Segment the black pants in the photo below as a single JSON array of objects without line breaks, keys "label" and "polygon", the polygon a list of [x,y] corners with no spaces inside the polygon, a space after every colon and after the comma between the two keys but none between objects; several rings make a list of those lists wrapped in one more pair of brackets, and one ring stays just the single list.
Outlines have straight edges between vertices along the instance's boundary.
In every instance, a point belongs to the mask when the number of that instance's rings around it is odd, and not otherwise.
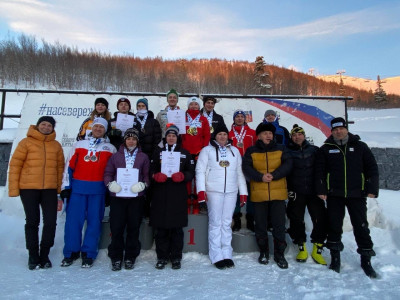
[{"label": "black pants", "polygon": [[268,251],[268,237],[267,226],[269,222],[269,215],[273,230],[272,233],[275,241],[282,243],[285,243],[285,232],[286,210],[285,201],[281,200],[274,200],[272,201],[258,202],[254,202],[254,211],[255,229],[255,233],[256,239],[261,251]]},{"label": "black pants", "polygon": [[367,203],[366,198],[355,198],[333,197],[328,196],[327,201],[327,211],[329,224],[327,242],[327,248],[335,250],[340,250],[344,247],[341,241],[343,230],[343,220],[345,216],[345,207],[347,207],[353,229],[353,231],[358,248],[359,253],[373,248],[373,243],[370,236],[370,231],[368,227],[367,214]]},{"label": "black pants", "polygon": [[[143,209],[144,201],[144,197],[127,198],[111,197],[110,204],[110,219],[111,243],[108,248],[108,256],[113,260],[121,260],[126,259],[135,260],[140,253],[141,245],[139,240],[140,226],[142,222]],[[124,236],[126,228],[126,241]],[[125,259],[124,256],[124,251],[125,253]]]},{"label": "black pants", "polygon": [[314,195],[305,195],[296,193],[292,196],[289,196],[289,201],[287,207],[287,215],[290,220],[290,227],[288,231],[295,244],[303,244],[306,240],[304,217],[306,207],[307,207],[313,224],[313,229],[311,233],[311,242],[323,244],[325,241],[327,234],[327,223],[328,223],[325,205],[325,201]]},{"label": "black pants", "polygon": [[183,243],[184,235],[182,228],[174,228],[170,229],[160,228],[156,228],[155,240],[157,257],[158,259],[162,259],[169,260],[167,259],[176,260],[181,260],[182,258]]},{"label": "black pants", "polygon": [[20,192],[20,196],[24,209],[26,217],[25,232],[26,244],[26,248],[31,251],[37,252],[39,248],[39,237],[40,211],[40,207],[42,208],[43,220],[42,239],[41,237],[40,248],[48,251],[54,244],[55,233],[56,229],[57,211],[57,206],[58,202],[56,189],[45,189],[41,190],[37,189],[22,189]]}]

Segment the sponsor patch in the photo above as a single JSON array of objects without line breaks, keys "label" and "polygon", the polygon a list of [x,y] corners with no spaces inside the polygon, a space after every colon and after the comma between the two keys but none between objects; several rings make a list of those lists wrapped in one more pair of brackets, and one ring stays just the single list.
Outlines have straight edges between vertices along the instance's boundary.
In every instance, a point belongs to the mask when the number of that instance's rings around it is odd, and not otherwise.
[{"label": "sponsor patch", "polygon": [[185,154],[181,154],[180,157],[182,158],[186,158],[186,155]]},{"label": "sponsor patch", "polygon": [[350,147],[349,150],[350,151],[354,152],[354,148],[352,147]]},{"label": "sponsor patch", "polygon": [[338,149],[333,149],[328,151],[330,152],[328,153],[340,153],[340,150]]},{"label": "sponsor patch", "polygon": [[194,164],[194,160],[191,160],[190,163],[193,164]]}]

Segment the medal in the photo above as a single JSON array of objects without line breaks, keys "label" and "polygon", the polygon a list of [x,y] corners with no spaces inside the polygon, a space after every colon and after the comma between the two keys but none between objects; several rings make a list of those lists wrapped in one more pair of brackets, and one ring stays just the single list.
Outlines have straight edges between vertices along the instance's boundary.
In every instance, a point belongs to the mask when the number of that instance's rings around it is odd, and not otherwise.
[{"label": "medal", "polygon": [[225,168],[229,166],[230,165],[229,161],[227,161],[223,160],[219,162],[219,164],[220,166]]},{"label": "medal", "polygon": [[233,125],[232,124],[232,129],[235,136],[237,140],[237,147],[243,148],[244,147],[244,143],[243,143],[245,135],[246,135],[247,130],[244,130],[244,126],[243,125],[239,134],[238,134],[235,129]]},{"label": "medal", "polygon": [[243,148],[244,146],[244,144],[242,142],[238,142],[237,145],[238,147]]},{"label": "medal", "polygon": [[88,155],[87,154],[84,158],[85,163],[86,162],[89,162],[90,160],[90,156]]},{"label": "medal", "polygon": [[214,129],[211,125],[210,129],[210,133],[213,133],[214,131]]},{"label": "medal", "polygon": [[196,136],[198,133],[197,129],[195,126],[192,130],[192,135]]},{"label": "medal", "polygon": [[193,135],[192,134],[192,128],[189,127],[187,130],[187,134]]},{"label": "medal", "polygon": [[189,127],[187,131],[187,133],[193,136],[197,135],[198,134],[197,127],[201,127],[200,116],[202,115],[198,114],[197,117],[193,120],[191,117],[187,112],[187,121],[188,119],[187,125],[189,125]]},{"label": "medal", "polygon": [[90,159],[92,162],[96,162],[97,160],[97,159],[96,155],[92,155],[90,158]]}]

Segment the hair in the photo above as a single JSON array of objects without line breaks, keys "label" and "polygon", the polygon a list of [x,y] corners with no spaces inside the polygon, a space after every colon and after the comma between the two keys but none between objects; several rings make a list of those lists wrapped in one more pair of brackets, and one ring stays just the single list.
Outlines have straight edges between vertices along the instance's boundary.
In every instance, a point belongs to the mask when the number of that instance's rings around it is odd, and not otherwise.
[{"label": "hair", "polygon": [[98,116],[102,117],[108,121],[111,119],[111,115],[108,109],[103,113],[99,115],[99,113],[98,115],[96,109],[93,109],[93,110],[90,115],[90,119],[93,121],[95,117],[100,117]]}]

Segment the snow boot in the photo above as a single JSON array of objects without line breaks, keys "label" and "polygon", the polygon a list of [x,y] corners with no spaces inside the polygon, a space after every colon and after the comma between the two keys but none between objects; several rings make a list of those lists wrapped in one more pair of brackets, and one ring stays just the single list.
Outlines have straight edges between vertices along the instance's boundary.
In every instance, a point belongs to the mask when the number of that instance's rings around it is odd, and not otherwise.
[{"label": "snow boot", "polygon": [[93,266],[94,260],[95,259],[87,257],[87,253],[86,252],[82,252],[81,254],[82,262],[81,267],[84,268],[91,268]]},{"label": "snow boot", "polygon": [[130,270],[134,268],[135,260],[136,259],[125,259],[124,263],[124,267],[126,270]]},{"label": "snow boot", "polygon": [[326,265],[328,264],[326,262],[322,255],[323,248],[323,244],[319,243],[314,243],[313,246],[312,254],[311,255],[315,263],[316,262],[317,264]]},{"label": "snow boot", "polygon": [[178,259],[174,260],[171,261],[172,267],[172,269],[176,270],[181,269],[181,261]]},{"label": "snow boot", "polygon": [[216,261],[218,262],[214,263],[215,267],[221,270],[226,268],[226,265],[224,260],[219,260],[221,261]]},{"label": "snow boot", "polygon": [[246,214],[246,225],[247,229],[253,232],[254,232],[254,216],[251,214]]},{"label": "snow boot", "polygon": [[296,257],[296,261],[299,262],[306,262],[308,257],[308,253],[306,247],[306,243],[304,242],[300,244],[298,244],[299,253]]},{"label": "snow boot", "polygon": [[369,256],[361,255],[361,266],[367,276],[371,278],[377,278],[377,275],[371,264],[371,256]]},{"label": "snow boot", "polygon": [[268,251],[266,252],[260,252],[259,259],[258,257],[258,261],[260,264],[267,265],[269,262],[269,253]]},{"label": "snow boot", "polygon": [[232,231],[239,231],[241,228],[241,219],[242,213],[238,212],[240,213],[234,213],[233,218],[233,222]]},{"label": "snow boot", "polygon": [[112,271],[120,271],[122,268],[122,261],[120,260],[112,260],[111,262],[112,264],[112,268],[111,266]]},{"label": "snow boot", "polygon": [[235,265],[232,259],[224,259],[225,266],[228,268],[231,268],[235,266]]},{"label": "snow boot", "polygon": [[40,268],[44,269],[48,269],[52,267],[52,264],[48,257],[50,250],[49,248],[41,248],[40,251]]},{"label": "snow boot", "polygon": [[29,270],[35,270],[40,268],[40,258],[38,253],[38,249],[31,249],[33,250],[29,250],[29,254],[28,265]]},{"label": "snow boot", "polygon": [[166,261],[168,260],[159,259],[156,264],[155,267],[157,269],[164,269],[168,262]]},{"label": "snow boot", "polygon": [[274,260],[277,264],[279,268],[283,269],[287,269],[288,267],[288,263],[285,258],[284,256],[284,252],[286,248],[287,245],[285,241],[281,241],[276,239],[274,239]]},{"label": "snow boot", "polygon": [[329,269],[330,269],[338,273],[340,273],[340,266],[341,262],[340,257],[340,251],[336,250],[332,250],[330,251],[331,255],[331,263],[329,267]]},{"label": "snow boot", "polygon": [[80,253],[78,252],[73,252],[69,258],[65,257],[64,258],[61,263],[61,267],[67,267],[73,264],[73,262],[79,258],[80,257]]}]

